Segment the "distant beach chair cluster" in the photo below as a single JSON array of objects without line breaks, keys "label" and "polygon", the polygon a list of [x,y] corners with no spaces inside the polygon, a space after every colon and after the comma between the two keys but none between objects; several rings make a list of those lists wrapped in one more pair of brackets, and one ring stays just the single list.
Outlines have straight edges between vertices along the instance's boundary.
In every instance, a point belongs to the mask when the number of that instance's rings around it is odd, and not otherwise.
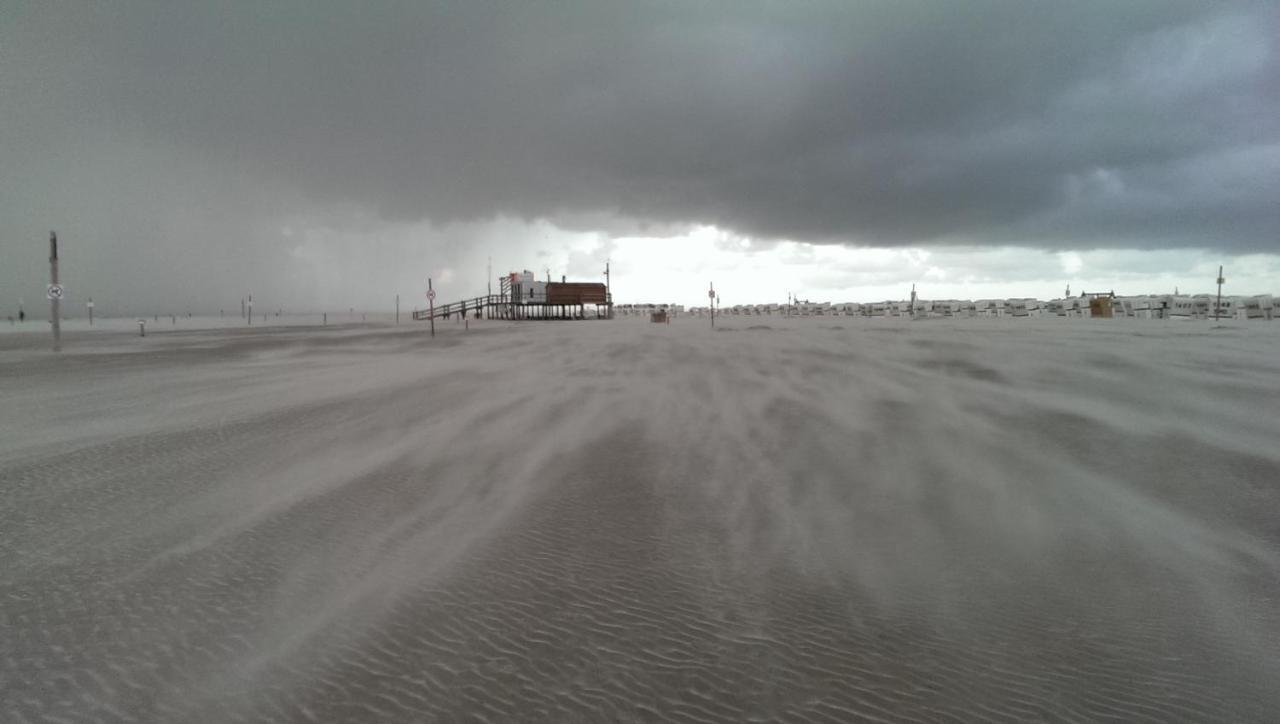
[{"label": "distant beach chair cluster", "polygon": [[664,304],[614,304],[613,309],[614,317],[642,317],[648,319],[658,312],[671,319],[686,313],[686,309],[684,305],[662,303]]},{"label": "distant beach chair cluster", "polygon": [[[908,300],[860,303],[815,303],[734,305],[716,308],[717,316],[759,316],[900,318],[945,317],[973,318],[982,317],[1066,317],[1083,318],[1103,316],[1145,319],[1222,319],[1271,321],[1277,318],[1277,304],[1273,295],[1223,296],[1219,302],[1216,295],[1198,294],[1191,296],[1170,295],[1116,296],[1106,295],[1107,305],[1099,305],[1096,300],[1100,295],[1087,295],[1043,301],[1031,298],[960,300]],[[621,304],[614,307],[615,315],[622,317],[634,316],[648,318],[655,312],[664,312],[674,318],[684,315],[702,317],[710,314],[710,307],[690,307],[674,304]]]}]

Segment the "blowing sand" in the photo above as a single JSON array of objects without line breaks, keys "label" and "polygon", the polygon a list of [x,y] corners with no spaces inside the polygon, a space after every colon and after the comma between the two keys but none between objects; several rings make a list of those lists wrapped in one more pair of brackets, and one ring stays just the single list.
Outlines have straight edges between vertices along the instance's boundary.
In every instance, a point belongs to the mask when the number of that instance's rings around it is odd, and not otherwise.
[{"label": "blowing sand", "polygon": [[1126,320],[760,320],[699,321],[546,323],[442,323],[434,341],[422,325],[186,331],[72,331],[59,358],[44,351],[48,334],[0,334],[0,721],[462,720],[517,721],[1184,720],[1273,721],[1280,710],[1280,324],[1167,323]]}]

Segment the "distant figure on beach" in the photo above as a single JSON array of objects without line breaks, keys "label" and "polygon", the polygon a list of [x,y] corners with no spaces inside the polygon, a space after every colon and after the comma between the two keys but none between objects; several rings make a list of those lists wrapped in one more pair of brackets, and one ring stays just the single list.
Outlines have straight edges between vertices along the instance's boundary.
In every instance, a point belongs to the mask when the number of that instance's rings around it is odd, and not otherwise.
[{"label": "distant figure on beach", "polygon": [[18,315],[18,319],[20,323],[21,322],[25,321],[25,311],[21,308]]}]

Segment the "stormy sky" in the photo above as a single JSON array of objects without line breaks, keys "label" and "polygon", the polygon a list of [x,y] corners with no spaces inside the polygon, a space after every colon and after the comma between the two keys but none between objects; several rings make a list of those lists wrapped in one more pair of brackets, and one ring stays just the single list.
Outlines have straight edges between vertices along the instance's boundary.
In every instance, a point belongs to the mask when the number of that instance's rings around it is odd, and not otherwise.
[{"label": "stormy sky", "polygon": [[1055,296],[1065,288],[1116,287],[1123,292],[1208,291],[1222,262],[1237,293],[1280,292],[1280,6],[1273,2],[1035,2],[452,2],[93,3],[0,1],[0,302],[7,315],[20,297],[43,302],[49,229],[62,238],[64,279],[74,303],[93,297],[116,314],[232,308],[250,291],[265,305],[296,309],[386,307],[395,293],[415,299],[431,275],[449,297],[484,291],[489,257],[496,273],[518,268],[595,280],[611,258],[618,301],[697,301],[712,277],[739,302],[779,301],[790,291],[833,301],[901,298],[915,282],[930,297]]}]

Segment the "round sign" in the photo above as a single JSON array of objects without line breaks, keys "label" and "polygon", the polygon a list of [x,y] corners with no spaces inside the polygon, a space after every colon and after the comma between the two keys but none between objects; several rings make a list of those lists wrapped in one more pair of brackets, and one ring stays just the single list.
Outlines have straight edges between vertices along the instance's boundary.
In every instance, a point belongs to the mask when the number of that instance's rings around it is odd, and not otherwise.
[{"label": "round sign", "polygon": [[436,295],[435,294],[434,290],[428,290],[427,294],[427,298],[430,300],[434,300]]},{"label": "round sign", "polygon": [[715,294],[714,290],[709,290],[708,294],[709,298],[715,298]]},{"label": "round sign", "polygon": [[58,284],[49,284],[47,287],[47,298],[51,300],[61,300],[64,295],[64,288]]}]

